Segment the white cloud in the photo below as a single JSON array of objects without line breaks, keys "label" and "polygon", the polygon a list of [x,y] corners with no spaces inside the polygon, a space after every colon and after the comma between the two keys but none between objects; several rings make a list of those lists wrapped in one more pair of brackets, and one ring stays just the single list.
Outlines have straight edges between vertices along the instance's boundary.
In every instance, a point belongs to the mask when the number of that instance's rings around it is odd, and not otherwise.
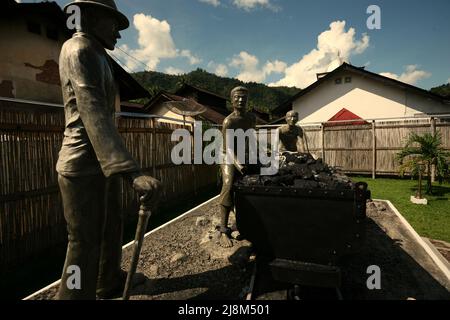
[{"label": "white cloud", "polygon": [[420,80],[427,78],[429,78],[432,74],[426,71],[420,70],[418,70],[418,66],[416,65],[409,65],[405,67],[405,71],[400,75],[388,72],[381,73],[379,74],[393,79],[413,85],[417,83]]},{"label": "white cloud", "polygon": [[213,61],[210,61],[207,66],[208,70],[211,72],[212,72],[218,76],[224,77],[227,76],[229,71],[227,66],[224,64],[218,64]]},{"label": "white cloud", "polygon": [[450,77],[447,81],[448,84],[450,84]]},{"label": "white cloud", "polygon": [[267,75],[268,75],[272,73],[282,73],[286,70],[287,66],[287,64],[281,61],[277,60],[273,61],[275,62],[267,62],[263,70],[264,70]]},{"label": "white cloud", "polygon": [[[165,20],[159,20],[151,16],[142,13],[134,15],[133,24],[138,32],[138,49],[130,49],[126,44],[119,46],[121,50],[115,49],[113,54],[121,60],[125,62],[126,66],[133,71],[145,69],[144,65],[136,60],[136,59],[146,64],[150,70],[155,70],[162,59],[168,59],[182,57],[187,58],[191,65],[200,63],[200,59],[192,54],[189,50],[183,50],[177,49],[171,34],[171,25]],[[128,53],[129,55],[125,54],[122,50]]]},{"label": "white cloud", "polygon": [[220,1],[218,0],[198,0],[201,2],[212,5],[212,6],[216,7],[220,5]]},{"label": "white cloud", "polygon": [[182,70],[174,67],[169,67],[165,69],[165,73],[171,75],[178,75],[185,74],[185,71]]},{"label": "white cloud", "polygon": [[363,34],[361,40],[355,40],[355,28],[349,28],[347,32],[345,28],[346,21],[335,21],[330,24],[330,28],[319,35],[317,42],[317,47],[304,56],[297,62],[286,68],[284,78],[274,83],[269,84],[272,86],[295,86],[300,88],[304,88],[316,81],[316,74],[326,72],[328,67],[337,57],[339,52],[341,58],[345,61],[349,61],[349,58],[353,55],[362,53],[368,48],[370,40],[368,34]]},{"label": "white cloud", "polygon": [[258,7],[264,7],[270,9],[274,11],[279,11],[280,9],[279,7],[270,2],[272,0],[233,0],[233,4],[237,7],[244,10],[249,11]]},{"label": "white cloud", "polygon": [[182,50],[179,52],[179,56],[188,58],[189,61],[191,65],[199,64],[202,60],[199,58],[193,55],[190,51],[191,50]]},{"label": "white cloud", "polygon": [[267,76],[273,73],[283,73],[288,65],[283,62],[278,60],[272,61],[267,61],[265,65],[261,67],[258,58],[242,50],[239,55],[235,55],[232,60],[230,64],[231,67],[237,68],[241,71],[237,76],[238,79],[244,82],[264,82]]},{"label": "white cloud", "polygon": [[228,70],[227,66],[223,64],[219,64],[216,68],[215,70],[215,74],[219,76],[224,77],[228,75]]}]

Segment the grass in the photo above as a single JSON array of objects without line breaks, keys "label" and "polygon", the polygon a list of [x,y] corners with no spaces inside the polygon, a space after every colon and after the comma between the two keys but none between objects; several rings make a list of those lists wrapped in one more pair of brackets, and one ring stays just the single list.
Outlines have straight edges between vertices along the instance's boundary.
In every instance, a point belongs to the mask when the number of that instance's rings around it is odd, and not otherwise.
[{"label": "grass", "polygon": [[415,205],[410,202],[410,196],[416,194],[418,183],[416,180],[404,179],[390,179],[382,178],[374,180],[369,177],[353,177],[354,182],[358,181],[367,182],[372,193],[372,198],[390,200],[394,205],[420,235],[426,237],[450,242],[450,183],[440,185],[437,183],[433,184],[433,195],[424,195],[428,200],[428,205]]}]

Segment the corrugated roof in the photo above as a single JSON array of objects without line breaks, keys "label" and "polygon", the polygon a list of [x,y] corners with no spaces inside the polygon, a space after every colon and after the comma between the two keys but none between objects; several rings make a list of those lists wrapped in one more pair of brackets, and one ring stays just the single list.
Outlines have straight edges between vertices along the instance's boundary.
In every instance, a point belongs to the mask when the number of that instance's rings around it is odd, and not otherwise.
[{"label": "corrugated roof", "polygon": [[[368,122],[364,121],[362,118],[345,108],[344,108],[337,113],[324,124],[327,126],[334,126],[353,125],[361,125],[368,124]],[[343,121],[348,120],[357,120],[361,118],[361,121],[341,122]]]}]

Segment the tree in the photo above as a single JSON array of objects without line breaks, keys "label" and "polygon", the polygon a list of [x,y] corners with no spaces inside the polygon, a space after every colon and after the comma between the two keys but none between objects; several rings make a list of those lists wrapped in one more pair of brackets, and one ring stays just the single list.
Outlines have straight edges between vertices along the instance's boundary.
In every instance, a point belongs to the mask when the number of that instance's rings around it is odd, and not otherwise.
[{"label": "tree", "polygon": [[185,74],[181,75],[179,75],[178,78],[177,85],[176,83],[177,89],[178,89],[182,88],[184,85],[189,83],[189,80],[187,75]]},{"label": "tree", "polygon": [[148,90],[152,97],[156,96],[161,90],[162,90],[160,86],[155,85],[151,85],[153,86],[148,87]]},{"label": "tree", "polygon": [[400,172],[402,176],[409,169],[414,177],[424,169],[421,168],[423,165],[427,175],[427,194],[432,194],[431,169],[433,165],[436,167],[436,173],[440,179],[448,175],[448,164],[447,159],[450,155],[442,146],[442,139],[440,133],[433,134],[427,133],[420,135],[416,133],[411,133],[404,148],[397,154],[397,158],[400,163]]}]

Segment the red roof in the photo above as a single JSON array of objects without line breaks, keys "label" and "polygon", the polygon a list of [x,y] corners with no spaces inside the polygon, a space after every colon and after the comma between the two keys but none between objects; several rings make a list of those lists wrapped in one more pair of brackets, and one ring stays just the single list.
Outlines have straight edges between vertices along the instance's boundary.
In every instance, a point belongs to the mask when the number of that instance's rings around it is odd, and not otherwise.
[{"label": "red roof", "polygon": [[[362,118],[348,110],[344,108],[341,110],[335,115],[330,119],[328,121],[326,124],[328,126],[334,126],[353,125],[361,125],[368,124],[368,122],[364,121]],[[360,119],[363,121],[357,121],[345,122],[345,120],[357,120]],[[340,121],[338,122],[333,122],[335,121]]]}]

